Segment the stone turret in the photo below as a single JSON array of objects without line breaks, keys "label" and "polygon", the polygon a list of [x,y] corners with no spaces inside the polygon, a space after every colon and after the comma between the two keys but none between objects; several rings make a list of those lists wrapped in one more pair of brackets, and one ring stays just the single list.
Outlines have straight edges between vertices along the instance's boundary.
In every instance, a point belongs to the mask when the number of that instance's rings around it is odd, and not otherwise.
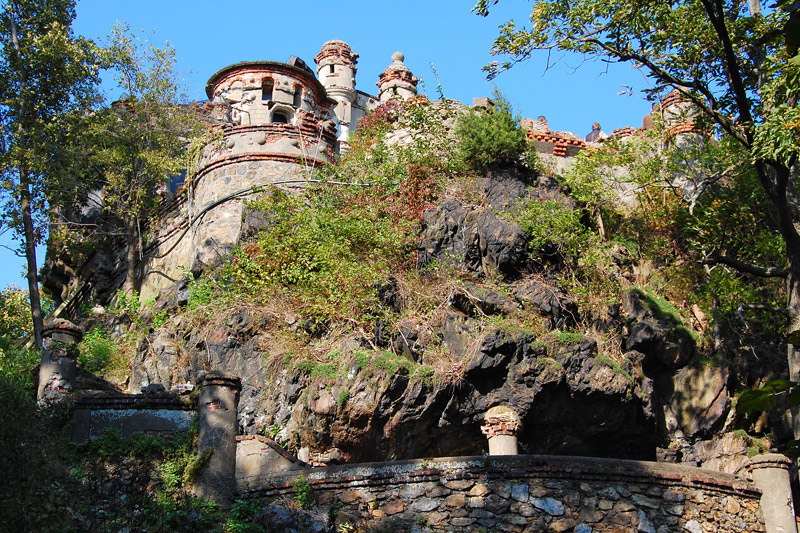
[{"label": "stone turret", "polygon": [[348,143],[351,129],[356,125],[353,114],[353,103],[357,100],[356,79],[358,54],[354,53],[346,42],[332,39],[324,44],[314,60],[317,65],[317,76],[324,87],[329,97],[336,101],[334,111],[339,123],[338,139],[340,146]]},{"label": "stone turret", "polygon": [[381,104],[393,99],[407,100],[417,94],[417,84],[419,80],[412,74],[410,70],[404,63],[404,54],[401,52],[395,52],[392,56],[392,64],[385,69],[383,73],[379,75],[379,80],[376,85],[380,88],[378,96]]}]

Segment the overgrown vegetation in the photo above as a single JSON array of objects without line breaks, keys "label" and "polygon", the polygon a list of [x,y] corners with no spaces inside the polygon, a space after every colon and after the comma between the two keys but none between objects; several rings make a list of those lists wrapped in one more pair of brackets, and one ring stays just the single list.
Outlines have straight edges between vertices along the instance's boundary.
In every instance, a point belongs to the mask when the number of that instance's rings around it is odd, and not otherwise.
[{"label": "overgrown vegetation", "polygon": [[483,110],[470,110],[461,117],[455,130],[459,143],[459,156],[468,167],[479,172],[500,166],[512,166],[518,164],[526,150],[526,132],[519,127],[519,117],[512,114],[511,104],[496,88],[493,97],[493,106]]}]

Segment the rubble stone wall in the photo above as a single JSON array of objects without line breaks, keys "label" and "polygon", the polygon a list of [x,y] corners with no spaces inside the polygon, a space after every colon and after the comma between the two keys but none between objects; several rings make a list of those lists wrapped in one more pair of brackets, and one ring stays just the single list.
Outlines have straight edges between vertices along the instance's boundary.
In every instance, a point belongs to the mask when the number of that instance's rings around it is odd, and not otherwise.
[{"label": "rubble stone wall", "polygon": [[300,476],[311,485],[317,506],[339,506],[339,521],[373,525],[390,522],[398,527],[404,524],[424,524],[434,530],[451,531],[573,531],[582,533],[612,531],[666,532],[675,531],[765,531],[759,505],[760,491],[744,479],[732,475],[676,465],[612,459],[530,456],[489,456],[406,461],[338,466],[262,476],[260,486],[244,491],[245,495],[262,498],[270,503],[293,498],[295,484]]}]

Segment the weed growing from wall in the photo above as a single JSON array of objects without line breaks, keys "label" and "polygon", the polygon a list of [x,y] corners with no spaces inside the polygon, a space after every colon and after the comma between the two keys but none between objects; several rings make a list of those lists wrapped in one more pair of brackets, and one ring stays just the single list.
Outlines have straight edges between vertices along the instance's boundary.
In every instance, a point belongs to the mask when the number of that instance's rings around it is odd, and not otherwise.
[{"label": "weed growing from wall", "polygon": [[303,475],[300,475],[292,485],[296,500],[301,509],[307,510],[313,506],[314,502],[313,489],[310,483],[306,481]]}]

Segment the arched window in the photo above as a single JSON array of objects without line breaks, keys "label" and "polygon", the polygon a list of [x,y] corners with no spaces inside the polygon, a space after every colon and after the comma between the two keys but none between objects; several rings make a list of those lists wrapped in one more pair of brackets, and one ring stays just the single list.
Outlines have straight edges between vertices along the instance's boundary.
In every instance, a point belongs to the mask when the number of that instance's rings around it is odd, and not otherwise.
[{"label": "arched window", "polygon": [[272,120],[273,123],[281,123],[286,124],[289,122],[289,118],[285,112],[279,111],[277,111],[273,113]]},{"label": "arched window", "polygon": [[273,80],[266,78],[262,82],[262,101],[268,101],[273,99]]}]

